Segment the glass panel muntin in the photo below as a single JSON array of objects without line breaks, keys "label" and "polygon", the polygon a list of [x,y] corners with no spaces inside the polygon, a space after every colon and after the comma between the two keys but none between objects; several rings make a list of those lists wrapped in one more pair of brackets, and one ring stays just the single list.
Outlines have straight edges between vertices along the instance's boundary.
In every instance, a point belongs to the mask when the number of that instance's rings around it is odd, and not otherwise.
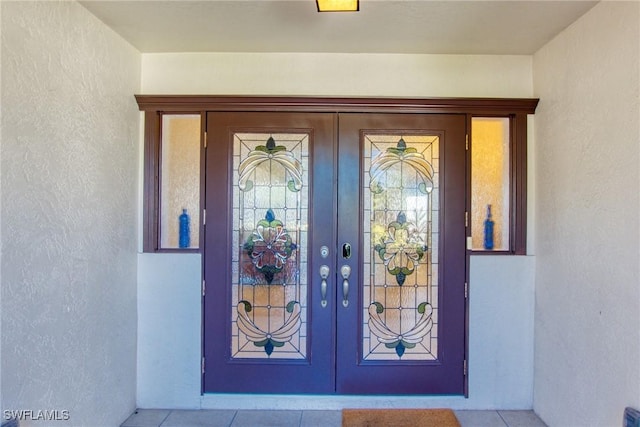
[{"label": "glass panel muntin", "polygon": [[367,361],[432,361],[437,359],[438,286],[439,162],[439,135],[388,133],[383,134],[363,133],[363,202],[364,209],[363,262],[363,319],[362,360]]},{"label": "glass panel muntin", "polygon": [[307,355],[307,259],[309,200],[308,166],[309,162],[309,135],[305,133],[235,133],[233,145],[233,219],[232,292],[232,332],[231,353],[232,359],[305,359]]}]

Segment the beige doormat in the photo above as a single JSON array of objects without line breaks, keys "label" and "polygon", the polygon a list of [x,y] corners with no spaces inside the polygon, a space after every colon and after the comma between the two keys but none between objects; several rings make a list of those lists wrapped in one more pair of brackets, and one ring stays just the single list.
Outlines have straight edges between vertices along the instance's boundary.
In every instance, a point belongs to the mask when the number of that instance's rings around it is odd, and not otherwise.
[{"label": "beige doormat", "polygon": [[449,409],[342,409],[342,427],[447,427],[461,427],[453,411]]}]

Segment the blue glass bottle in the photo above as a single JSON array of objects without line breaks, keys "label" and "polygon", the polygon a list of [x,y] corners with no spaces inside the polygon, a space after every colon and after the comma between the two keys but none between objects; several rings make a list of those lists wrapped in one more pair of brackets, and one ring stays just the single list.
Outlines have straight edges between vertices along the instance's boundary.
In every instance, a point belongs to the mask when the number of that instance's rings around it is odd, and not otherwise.
[{"label": "blue glass bottle", "polygon": [[187,208],[183,208],[182,213],[179,217],[179,248],[190,248],[190,218],[187,212]]},{"label": "blue glass bottle", "polygon": [[494,222],[492,219],[491,206],[490,203],[487,207],[487,217],[484,223],[484,249],[489,249],[489,250],[494,248]]}]

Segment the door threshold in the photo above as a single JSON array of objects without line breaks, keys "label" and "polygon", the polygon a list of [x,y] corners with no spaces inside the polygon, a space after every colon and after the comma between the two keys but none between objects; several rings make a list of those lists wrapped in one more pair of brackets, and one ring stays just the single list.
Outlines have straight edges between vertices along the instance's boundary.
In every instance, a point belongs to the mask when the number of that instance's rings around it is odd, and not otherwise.
[{"label": "door threshold", "polygon": [[265,410],[269,409],[288,410],[337,410],[347,408],[388,408],[392,407],[403,408],[427,408],[477,409],[477,402],[475,405],[462,395],[453,395],[449,396],[441,395],[418,396],[378,395],[373,396],[355,395],[309,395],[249,394],[229,394],[207,393],[201,396],[201,409],[218,409]]}]

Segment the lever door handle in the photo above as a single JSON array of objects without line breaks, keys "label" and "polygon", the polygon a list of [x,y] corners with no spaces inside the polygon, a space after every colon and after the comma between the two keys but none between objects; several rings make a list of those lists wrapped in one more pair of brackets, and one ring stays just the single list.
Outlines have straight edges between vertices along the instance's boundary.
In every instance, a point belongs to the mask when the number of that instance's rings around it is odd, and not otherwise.
[{"label": "lever door handle", "polygon": [[322,265],[320,268],[321,285],[320,284],[321,300],[320,304],[324,309],[327,305],[327,287],[328,289],[327,281],[330,271],[329,267],[326,265]]},{"label": "lever door handle", "polygon": [[349,291],[349,281],[348,281],[351,271],[351,267],[347,265],[343,265],[340,270],[341,274],[343,278],[342,288],[343,292],[343,299],[342,304],[344,308],[348,307],[349,303],[348,299]]}]

